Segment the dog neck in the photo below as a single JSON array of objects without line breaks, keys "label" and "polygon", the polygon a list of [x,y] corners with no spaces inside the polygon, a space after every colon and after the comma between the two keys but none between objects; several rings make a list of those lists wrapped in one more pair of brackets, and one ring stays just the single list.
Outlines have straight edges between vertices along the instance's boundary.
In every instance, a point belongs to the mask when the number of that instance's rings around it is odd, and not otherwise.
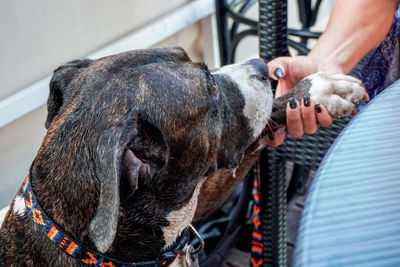
[{"label": "dog neck", "polygon": [[[36,160],[32,172],[32,187],[42,208],[51,219],[62,229],[81,244],[94,250],[96,249],[89,236],[90,221],[95,215],[98,200],[98,190],[89,190],[85,188],[95,187],[87,176],[80,179],[76,179],[79,175],[68,179],[63,175],[53,171],[51,175],[47,175]],[[161,229],[148,228],[144,228],[139,224],[132,224],[126,216],[121,216],[118,220],[118,230],[113,244],[106,254],[121,260],[132,262],[142,261],[155,258],[159,255],[165,245],[163,238],[163,233]]]},{"label": "dog neck", "polygon": [[[69,180],[65,174],[66,170],[60,170],[60,174],[55,170],[47,170],[41,167],[45,164],[37,159],[34,164],[32,172],[32,184],[39,203],[41,203],[42,209],[54,220],[57,225],[81,244],[94,250],[96,249],[88,234],[89,230],[90,220],[95,214],[93,207],[97,207],[97,202],[98,194],[96,190],[82,190],[82,188],[89,188],[93,185],[90,180],[94,178],[83,177],[78,180],[79,174],[70,174]],[[130,209],[121,203],[120,214],[118,221],[118,229],[113,244],[106,254],[111,257],[128,262],[137,262],[157,258],[162,252],[167,250],[174,246],[175,242],[179,236],[189,225],[192,221],[197,204],[197,199],[203,180],[201,180],[197,185],[190,200],[184,205],[177,210],[169,212],[166,216],[160,227],[150,227],[157,222],[149,222],[148,219],[152,214],[150,209],[146,210],[143,217],[143,212],[135,214],[135,209]],[[154,207],[161,210],[158,203],[149,203]],[[136,222],[131,219],[134,218]]]},{"label": "dog neck", "polygon": [[[91,250],[81,245],[58,227],[46,214],[42,209],[39,204],[32,188],[30,175],[29,173],[23,184],[22,189],[26,207],[28,210],[28,215],[35,224],[40,232],[44,234],[63,251],[78,261],[88,264],[101,264],[109,266],[169,266],[175,262],[183,253],[182,253],[188,245],[190,232],[190,229],[195,229],[192,227],[186,228],[181,234],[179,239],[177,239],[173,248],[163,253],[152,261],[133,263],[121,262],[112,258],[110,258],[96,251]],[[187,253],[193,252],[192,248],[191,250],[187,250]]]}]

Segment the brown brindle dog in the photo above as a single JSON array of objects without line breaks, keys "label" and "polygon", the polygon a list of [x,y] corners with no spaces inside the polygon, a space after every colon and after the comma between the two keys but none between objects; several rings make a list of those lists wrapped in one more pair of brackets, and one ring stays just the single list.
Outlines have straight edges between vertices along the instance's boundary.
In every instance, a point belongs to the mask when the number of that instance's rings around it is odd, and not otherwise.
[{"label": "brown brindle dog", "polygon": [[[169,48],[132,51],[95,60],[81,60],[73,61],[56,69],[51,81],[46,124],[48,131],[31,168],[30,181],[37,203],[58,228],[81,246],[95,252],[97,266],[112,266],[104,259],[114,259],[128,266],[138,262],[159,260],[162,253],[176,246],[177,239],[192,221],[206,216],[221,204],[249,170],[265,143],[262,135],[269,119],[274,119],[273,130],[285,126],[287,101],[292,95],[299,100],[309,95],[316,103],[325,104],[331,114],[335,117],[351,114],[358,103],[367,98],[361,82],[348,76],[331,73],[318,73],[304,80],[289,94],[274,101],[269,82],[267,65],[257,59],[229,66],[210,72],[204,64],[192,62],[182,48]],[[71,252],[72,243],[54,243],[55,232],[43,233],[29,215],[33,208],[26,207],[23,191],[26,187],[21,187],[11,205],[0,230],[0,266],[86,266],[84,262],[72,257],[58,246],[68,246]],[[177,266],[189,265],[187,257],[178,253],[171,263]],[[101,262],[96,255],[103,255]]]}]

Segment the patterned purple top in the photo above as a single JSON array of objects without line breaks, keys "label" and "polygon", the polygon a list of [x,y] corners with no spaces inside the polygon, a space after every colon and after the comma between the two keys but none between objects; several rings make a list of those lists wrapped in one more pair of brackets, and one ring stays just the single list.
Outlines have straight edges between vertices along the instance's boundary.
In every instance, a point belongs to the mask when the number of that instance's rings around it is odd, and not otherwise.
[{"label": "patterned purple top", "polygon": [[357,72],[353,75],[362,80],[371,99],[373,98],[391,84],[400,78],[399,57],[399,39],[400,17],[400,3],[395,14],[393,23],[389,33],[385,38],[373,51],[366,64]]}]

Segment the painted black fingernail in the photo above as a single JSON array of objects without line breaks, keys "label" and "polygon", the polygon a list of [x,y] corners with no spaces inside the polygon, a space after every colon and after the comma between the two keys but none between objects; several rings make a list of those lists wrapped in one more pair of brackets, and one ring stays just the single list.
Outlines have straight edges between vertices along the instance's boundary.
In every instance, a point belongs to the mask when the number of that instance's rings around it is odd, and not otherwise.
[{"label": "painted black fingernail", "polygon": [[289,104],[291,109],[295,109],[297,106],[296,99],[292,97],[290,98],[289,99]]},{"label": "painted black fingernail", "polygon": [[283,77],[284,75],[284,73],[282,69],[278,68],[274,70],[274,74],[277,79],[279,79]]},{"label": "painted black fingernail", "polygon": [[308,96],[304,97],[304,105],[307,107],[311,106],[310,105],[310,98],[311,97]]},{"label": "painted black fingernail", "polygon": [[274,140],[274,134],[270,132],[268,132],[268,139],[270,140]]},{"label": "painted black fingernail", "polygon": [[315,106],[317,113],[321,113],[322,111],[320,104],[316,104]]}]

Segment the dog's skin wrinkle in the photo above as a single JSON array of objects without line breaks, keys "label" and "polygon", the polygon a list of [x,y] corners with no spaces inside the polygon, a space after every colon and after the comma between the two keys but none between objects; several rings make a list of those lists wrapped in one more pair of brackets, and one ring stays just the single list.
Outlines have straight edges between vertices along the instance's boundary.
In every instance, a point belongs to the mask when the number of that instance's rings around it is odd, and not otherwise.
[{"label": "dog's skin wrinkle", "polygon": [[[234,110],[243,111],[245,104],[244,99],[241,95],[241,93],[238,89],[237,84],[224,74],[217,74],[213,76],[215,81],[221,88],[223,84],[224,90],[221,90],[222,100],[228,99],[232,99],[230,105],[225,105],[226,109],[222,113],[222,120],[228,130],[222,134],[219,150],[220,154],[218,157],[218,168],[234,168],[239,163],[238,160],[243,154],[246,147],[248,138],[251,133],[251,131],[248,120],[245,117],[242,112],[235,114]],[[238,139],[233,140],[229,137],[229,133],[231,133],[234,132]]]},{"label": "dog's skin wrinkle", "polygon": [[[43,209],[63,230],[83,245],[96,250],[89,227],[99,210],[98,206],[101,199],[113,204],[106,215],[116,213],[118,222],[115,236],[108,236],[106,240],[114,240],[105,254],[119,260],[133,262],[155,259],[166,245],[163,230],[169,229],[174,232],[188,222],[178,218],[181,211],[191,217],[195,208],[195,220],[205,216],[219,206],[234,188],[243,178],[254,162],[258,153],[265,144],[261,138],[254,140],[253,131],[243,112],[246,101],[236,82],[224,74],[212,75],[221,93],[217,100],[213,96],[214,85],[203,64],[192,63],[182,48],[137,50],[82,63],[77,61],[55,72],[51,84],[58,88],[51,88],[48,106],[52,106],[46,123],[48,131],[40,148],[32,169],[32,186]],[[26,215],[18,216],[10,209],[0,230],[0,263],[9,266],[85,266],[60,250],[44,235],[37,233],[32,221]],[[138,187],[133,189],[124,165],[124,156],[127,149],[131,150],[138,166]],[[116,182],[119,186],[117,193],[100,195],[102,186]],[[197,198],[193,193],[208,169],[209,174],[200,190],[197,206],[187,204]],[[277,111],[276,124],[284,127],[287,115]],[[278,111],[286,108],[286,100],[277,100],[274,108]],[[297,89],[299,100],[309,92],[305,89]],[[232,169],[237,167],[236,178],[232,178]],[[67,77],[62,75],[62,71],[68,71]],[[98,224],[104,229],[110,226]],[[17,194],[22,195],[22,188]]]},{"label": "dog's skin wrinkle", "polygon": [[199,192],[202,185],[205,179],[202,179],[197,185],[194,191],[191,195],[191,199],[181,208],[168,214],[167,219],[169,223],[168,227],[163,227],[163,236],[166,243],[163,249],[168,249],[176,240],[177,236],[179,236],[182,231],[186,228],[188,224],[190,224],[194,216],[195,211],[197,206]]}]

